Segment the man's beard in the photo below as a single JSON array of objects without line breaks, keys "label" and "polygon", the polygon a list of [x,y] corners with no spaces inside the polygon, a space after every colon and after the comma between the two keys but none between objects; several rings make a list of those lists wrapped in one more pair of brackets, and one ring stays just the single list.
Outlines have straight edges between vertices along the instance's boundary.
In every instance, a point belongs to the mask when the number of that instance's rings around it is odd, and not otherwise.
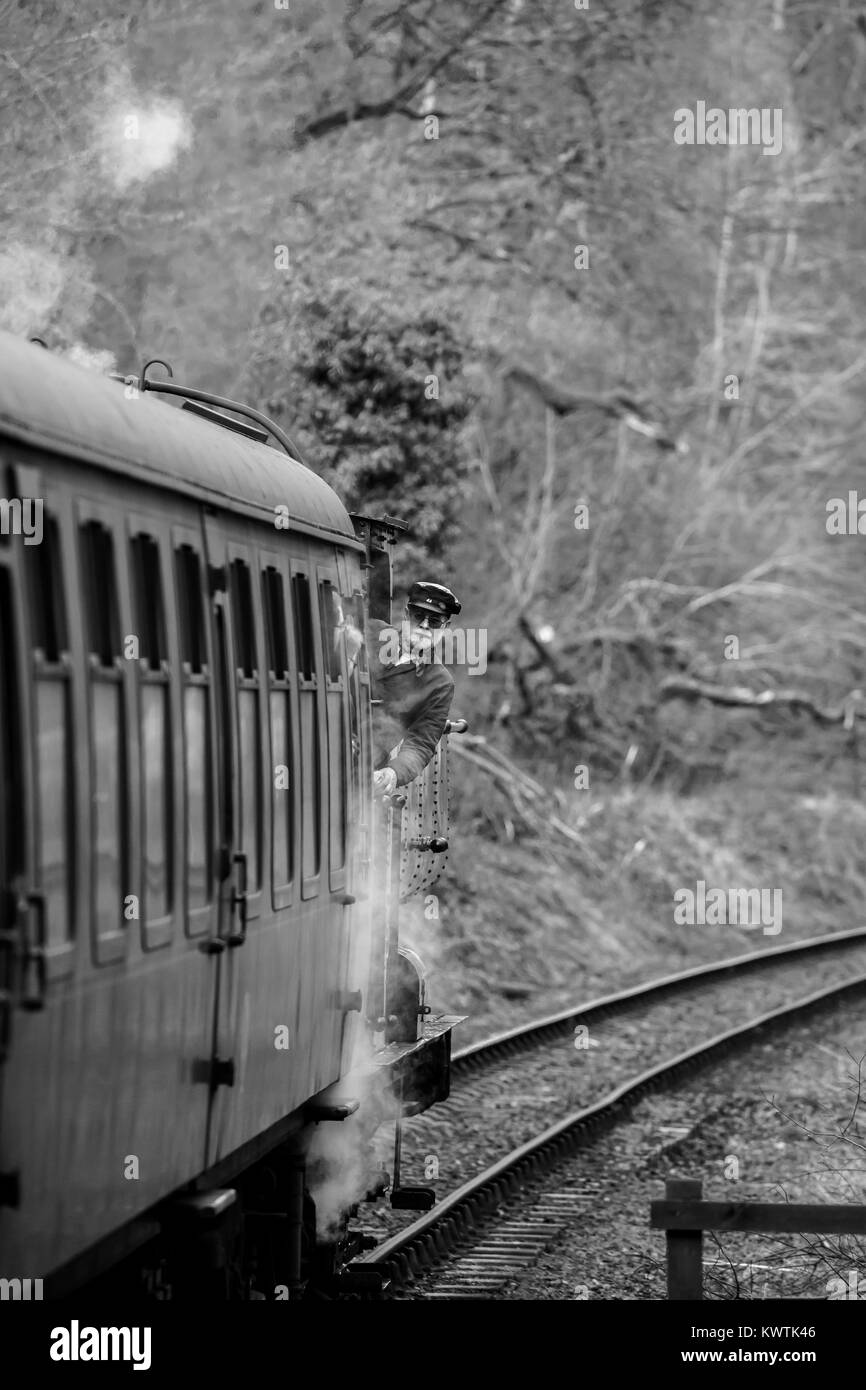
[{"label": "man's beard", "polygon": [[437,642],[430,636],[416,632],[410,634],[410,640],[408,654],[413,663],[417,665],[432,663],[436,658]]}]

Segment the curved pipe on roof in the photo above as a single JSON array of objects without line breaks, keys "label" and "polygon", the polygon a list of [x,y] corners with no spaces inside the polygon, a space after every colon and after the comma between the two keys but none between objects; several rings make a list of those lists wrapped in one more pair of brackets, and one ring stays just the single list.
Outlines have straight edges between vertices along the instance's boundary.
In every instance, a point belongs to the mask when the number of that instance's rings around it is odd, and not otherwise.
[{"label": "curved pipe on roof", "polygon": [[[301,452],[286,433],[266,416],[253,408],[214,394],[178,385],[172,382],[149,381],[144,374],[147,370],[145,365],[140,380],[140,389],[175,395],[230,410],[248,417],[259,424],[277,439],[287,454],[297,460],[305,467],[310,468]],[[157,362],[171,370],[167,364],[158,359],[152,361]]]},{"label": "curved pipe on roof", "polygon": [[[138,403],[104,375],[87,371],[15,335],[0,331],[0,436],[168,488],[259,517],[288,506],[291,528],[328,536],[350,549],[363,550],[342,500],[324,479],[294,456],[290,439],[287,455],[176,408],[153,392],[136,392]],[[138,385],[135,375],[126,383]]]}]

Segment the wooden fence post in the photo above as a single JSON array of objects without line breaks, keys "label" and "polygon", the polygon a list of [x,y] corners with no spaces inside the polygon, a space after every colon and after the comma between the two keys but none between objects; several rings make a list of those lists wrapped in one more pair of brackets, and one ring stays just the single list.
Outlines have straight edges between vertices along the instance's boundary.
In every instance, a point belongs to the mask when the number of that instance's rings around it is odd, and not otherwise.
[{"label": "wooden fence post", "polygon": [[[676,1230],[668,1229],[666,1233],[667,1249],[667,1262],[668,1300],[703,1300],[702,1276],[702,1230]],[[667,1201],[687,1200],[691,1201],[702,1200],[702,1184],[700,1180],[680,1178],[666,1179],[665,1194]]]},{"label": "wooden fence post", "polygon": [[669,1300],[702,1301],[702,1238],[704,1230],[712,1231],[786,1234],[800,1233],[866,1236],[866,1205],[739,1202],[703,1200],[700,1180],[679,1178],[665,1181],[665,1199],[651,1202],[650,1223],[652,1228],[665,1230],[667,1245],[667,1296]]}]

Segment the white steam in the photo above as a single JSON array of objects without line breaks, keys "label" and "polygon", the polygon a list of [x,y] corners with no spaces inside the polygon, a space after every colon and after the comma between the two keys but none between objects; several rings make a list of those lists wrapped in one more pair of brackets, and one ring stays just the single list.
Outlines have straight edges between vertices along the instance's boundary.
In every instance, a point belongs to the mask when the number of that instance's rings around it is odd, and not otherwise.
[{"label": "white steam", "polygon": [[[42,335],[53,348],[59,342],[75,342],[86,334],[94,296],[100,289],[100,265],[82,252],[70,253],[67,230],[92,221],[88,208],[96,196],[132,193],[152,177],[169,169],[192,142],[192,125],[179,101],[149,95],[136,87],[127,68],[117,67],[98,96],[89,104],[83,117],[85,147],[77,147],[53,180],[37,189],[23,181],[17,197],[23,208],[29,207],[38,190],[40,231],[33,237],[22,231],[9,237],[0,254],[0,327],[20,336]],[[65,355],[97,370],[112,369],[110,354],[74,346]]]},{"label": "white steam", "polygon": [[105,173],[120,192],[169,168],[182,150],[189,148],[192,140],[191,126],[179,103],[159,101],[148,104],[134,99],[111,108],[101,119],[98,134]]},{"label": "white steam", "polygon": [[[371,873],[368,902],[356,913],[351,937],[347,989],[363,991],[363,1012],[347,1015],[347,1042],[341,1071],[344,1078],[351,1074],[351,1084],[345,1083],[345,1095],[360,1101],[358,1112],[341,1122],[325,1122],[315,1127],[307,1156],[309,1188],[315,1204],[319,1235],[331,1239],[338,1237],[348,1209],[363,1200],[377,1174],[377,1157],[373,1142],[375,1133],[383,1123],[396,1117],[398,1106],[389,1088],[384,1085],[383,1069],[375,1064],[374,1042],[365,1021],[369,1006],[368,993],[375,921],[380,928],[385,914],[384,884],[375,882]],[[373,863],[382,861],[381,849],[377,847]]]},{"label": "white steam", "polygon": [[45,321],[56,303],[64,285],[64,271],[60,258],[35,247],[14,242],[0,253],[0,327],[16,335],[23,336],[34,334]]},{"label": "white steam", "polygon": [[117,371],[116,357],[110,350],[91,349],[80,343],[75,343],[60,353],[65,359],[83,368],[103,374]]},{"label": "white steam", "polygon": [[128,69],[120,67],[112,76],[103,96],[90,113],[90,124],[93,144],[103,178],[118,192],[123,192],[170,168],[182,150],[189,148],[192,142],[192,127],[179,101],[149,97],[135,87]]},{"label": "white steam", "polygon": [[309,1186],[316,1208],[317,1231],[319,1238],[334,1239],[338,1237],[348,1210],[364,1198],[374,1179],[375,1170],[372,1140],[376,1124],[372,1110],[372,1072],[361,1094],[353,1093],[360,1102],[359,1111],[341,1122],[326,1122],[317,1126],[313,1134],[307,1156]]}]

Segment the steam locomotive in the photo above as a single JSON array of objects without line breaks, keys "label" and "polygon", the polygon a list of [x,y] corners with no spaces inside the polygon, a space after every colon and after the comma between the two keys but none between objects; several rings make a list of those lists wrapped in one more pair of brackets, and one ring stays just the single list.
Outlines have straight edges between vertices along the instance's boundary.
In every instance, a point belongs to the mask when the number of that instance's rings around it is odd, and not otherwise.
[{"label": "steam locomotive", "polygon": [[[371,688],[363,650],[349,660],[346,624],[363,633],[369,617],[391,618],[391,556],[401,524],[349,513],[281,430],[255,411],[142,371],[124,382],[81,370],[35,344],[0,333],[0,1226],[0,1278],[39,1281],[45,1297],[110,1286],[175,1299],[337,1297],[372,1276],[352,1261],[369,1242],[344,1211],[337,1225],[322,1222],[308,1158],[318,1136],[362,1117],[413,1113],[448,1095],[452,1017],[431,1014],[421,962],[399,939],[400,901],[434,882],[447,846],[447,737],[404,805],[373,802]],[[400,1188],[394,1205],[427,1205],[433,1194]]]}]

